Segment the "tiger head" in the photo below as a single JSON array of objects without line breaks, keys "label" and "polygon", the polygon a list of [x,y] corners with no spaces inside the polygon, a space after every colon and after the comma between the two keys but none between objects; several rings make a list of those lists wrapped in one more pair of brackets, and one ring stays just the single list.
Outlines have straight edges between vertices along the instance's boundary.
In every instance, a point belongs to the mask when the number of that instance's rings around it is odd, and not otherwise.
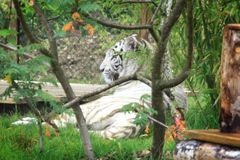
[{"label": "tiger head", "polygon": [[119,78],[125,76],[132,74],[136,71],[137,71],[138,67],[137,63],[130,59],[125,59],[123,55],[127,52],[130,51],[135,51],[138,49],[139,45],[144,46],[146,46],[146,42],[143,40],[137,40],[137,33],[133,35],[129,36],[116,43],[114,46],[107,50],[105,57],[99,68],[102,73],[104,79],[106,83],[110,83]]}]

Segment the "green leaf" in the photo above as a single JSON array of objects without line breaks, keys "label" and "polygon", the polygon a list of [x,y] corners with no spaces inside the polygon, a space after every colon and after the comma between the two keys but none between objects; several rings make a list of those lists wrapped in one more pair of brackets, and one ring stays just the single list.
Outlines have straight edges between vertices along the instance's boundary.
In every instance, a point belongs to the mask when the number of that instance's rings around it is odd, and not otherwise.
[{"label": "green leaf", "polygon": [[81,3],[78,9],[83,12],[89,12],[101,10],[99,9],[101,8],[97,3],[88,1],[86,2]]},{"label": "green leaf", "polygon": [[4,37],[11,35],[15,35],[18,33],[14,30],[2,29],[0,31],[0,38],[1,36]]}]

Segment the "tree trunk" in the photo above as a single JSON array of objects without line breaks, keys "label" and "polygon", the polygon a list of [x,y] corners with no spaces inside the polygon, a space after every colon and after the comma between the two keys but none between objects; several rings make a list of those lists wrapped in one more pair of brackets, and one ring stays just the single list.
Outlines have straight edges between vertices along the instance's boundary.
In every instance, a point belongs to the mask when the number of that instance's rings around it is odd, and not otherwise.
[{"label": "tree trunk", "polygon": [[[19,49],[20,41],[20,21],[18,17],[17,16],[16,23],[16,28],[17,34],[16,39],[17,49]],[[17,53],[16,58],[17,63],[19,63],[19,56]]]},{"label": "tree trunk", "polygon": [[[152,104],[153,108],[157,111],[157,115],[154,116],[155,119],[163,123],[165,123],[165,108],[163,104],[163,89],[165,89],[161,83],[164,84],[163,81],[163,70],[166,68],[163,68],[164,58],[167,46],[168,38],[171,32],[171,30],[174,25],[177,21],[182,12],[185,5],[187,1],[185,0],[178,0],[173,8],[171,14],[170,12],[172,4],[172,1],[167,1],[166,8],[165,6],[166,12],[170,15],[162,23],[160,30],[161,33],[153,59],[152,70]],[[157,159],[161,159],[162,157],[163,148],[164,144],[165,128],[162,127],[155,123],[153,125],[153,138],[152,155],[154,160]],[[165,85],[167,86],[171,86],[171,87],[175,86],[180,83],[174,83],[181,79],[180,75],[181,76],[184,75],[187,70],[185,69],[190,69],[191,68],[192,52],[192,45],[190,44],[192,41],[191,36],[188,37],[189,42],[188,53],[188,61],[189,61],[186,66],[186,67],[179,76],[174,79],[170,79],[171,85]],[[189,25],[189,35],[192,29],[191,25]],[[184,80],[187,76],[183,76]],[[190,10],[191,12],[191,8],[187,8]],[[169,81],[165,82],[165,84]],[[190,5],[188,6],[191,6],[191,2]],[[178,81],[181,82],[183,81]]]},{"label": "tree trunk", "polygon": [[[142,22],[139,24],[147,24],[151,21],[152,13],[151,8],[150,10],[149,4],[141,4],[140,22]],[[142,29],[140,30],[139,31],[138,38],[140,39],[144,39],[148,41],[149,41],[149,30],[147,29]]]},{"label": "tree trunk", "polygon": [[[94,159],[94,155],[90,139],[87,126],[85,120],[84,116],[81,109],[79,105],[75,105],[71,108],[73,108],[77,122],[79,129],[80,134],[83,141],[83,144],[85,152],[89,160],[93,160]],[[68,101],[70,101],[74,99],[76,97],[62,69],[58,63],[54,62],[51,64],[53,71],[56,76],[58,80],[61,84],[66,94]]]},{"label": "tree trunk", "polygon": [[[52,69],[58,80],[61,84],[69,101],[73,100],[76,97],[64,73],[58,62],[58,55],[57,46],[53,31],[50,26],[44,14],[41,9],[35,1],[33,7],[39,18],[41,22],[42,26],[45,30],[47,34],[50,48],[49,51],[46,49],[40,49],[41,52],[45,55],[51,58],[51,65]],[[84,144],[83,146],[84,146],[85,153],[88,159],[92,160],[94,159],[94,155],[91,144],[86,123],[81,109],[79,106],[80,105],[76,105],[72,107],[74,111],[77,121],[80,133],[81,136]],[[13,0],[14,5],[16,10],[16,12],[20,21],[25,34],[26,34],[31,43],[38,43],[38,40],[34,37],[27,24],[24,18],[23,14],[21,10],[20,5],[18,0]]]},{"label": "tree trunk", "polygon": [[224,30],[223,45],[221,61],[221,104],[220,123],[220,127],[222,132],[235,132],[240,133],[240,77],[240,25],[232,24],[233,25],[229,25],[225,26]]},{"label": "tree trunk", "polygon": [[[152,153],[152,158],[155,160],[161,159],[162,155],[162,154],[164,143],[165,128],[156,123],[153,123],[153,136]],[[153,89],[155,87],[157,87],[154,82],[156,82],[157,81],[153,81],[152,91],[152,103],[153,109],[157,111],[157,114],[155,115],[154,116],[155,119],[165,124],[165,110],[163,104],[163,95],[162,91],[157,89]],[[156,76],[155,74],[154,78]]]},{"label": "tree trunk", "polygon": [[[166,51],[167,42],[166,38],[165,41],[158,42],[161,44],[158,44],[158,48],[156,51],[154,58],[152,74],[152,103],[153,109],[157,111],[157,114],[153,117],[157,120],[165,124],[165,110],[163,102],[163,90],[160,90],[158,85],[159,81],[163,80],[164,74],[162,69],[160,68],[165,68],[166,66],[171,64],[168,62],[164,62],[164,59],[171,60],[166,58],[171,56],[165,54],[170,54],[168,53],[170,52]],[[164,145],[165,129],[163,126],[159,126],[157,123],[153,123],[153,135],[152,154],[152,158],[157,160],[162,158],[163,148]],[[168,9],[172,7],[172,4],[172,0],[168,1],[170,2],[165,2],[164,7],[167,16],[169,16],[170,10]],[[166,17],[162,17],[161,25],[165,24]],[[171,6],[167,6],[170,5],[171,5]]]}]

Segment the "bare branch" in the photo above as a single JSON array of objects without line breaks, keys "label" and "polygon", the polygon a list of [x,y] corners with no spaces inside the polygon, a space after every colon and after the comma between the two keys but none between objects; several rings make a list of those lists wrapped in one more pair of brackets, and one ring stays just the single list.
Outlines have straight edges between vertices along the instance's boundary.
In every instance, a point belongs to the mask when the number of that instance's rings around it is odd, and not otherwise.
[{"label": "bare branch", "polygon": [[40,119],[38,119],[37,123],[39,127],[39,137],[40,135],[39,140],[40,152],[43,152],[44,148],[43,141],[43,134],[42,123]]},{"label": "bare branch", "polygon": [[48,22],[40,7],[36,4],[38,3],[34,3],[33,7],[35,11],[39,17],[42,24],[47,33],[49,43],[50,47],[50,50],[52,54],[56,60],[58,59],[58,55],[57,48],[56,40],[55,40],[53,31]]},{"label": "bare branch", "polygon": [[90,19],[91,19],[104,26],[114,28],[120,29],[131,30],[145,29],[149,29],[153,26],[148,24],[144,25],[134,25],[120,24],[105,20],[101,19],[98,19],[88,14],[84,13],[83,14],[83,15]]},{"label": "bare branch", "polygon": [[47,21],[50,21],[55,20],[59,18],[60,18],[61,15],[58,15],[47,19]]},{"label": "bare branch", "polygon": [[[22,27],[22,28],[24,32],[27,36],[30,42],[33,43],[39,43],[39,41],[34,37],[27,24],[24,17],[20,7],[19,2],[18,0],[13,0],[14,5],[16,10],[17,15],[21,23]],[[41,51],[45,56],[52,57],[50,53],[46,50],[48,49],[42,48],[44,49],[40,49],[40,53]]]},{"label": "bare branch", "polygon": [[180,74],[175,78],[171,80],[166,81],[159,84],[160,89],[169,88],[173,87],[183,82],[188,76],[190,72],[192,64],[193,54],[193,20],[192,5],[192,1],[190,0],[188,1],[187,2],[187,17],[188,21],[187,25],[188,33],[187,37],[188,41],[187,58],[187,63],[186,65]]},{"label": "bare branch", "polygon": [[152,84],[151,80],[148,79],[142,76],[138,75],[136,75],[136,80],[138,80],[142,82],[151,87],[152,85]]},{"label": "bare branch", "polygon": [[[6,45],[7,44],[0,43],[0,47],[1,47],[8,50],[13,51],[17,51],[17,47],[16,49],[15,47]],[[31,56],[31,55],[27,53],[23,53],[23,54],[25,57],[33,59],[34,57],[35,56]]]},{"label": "bare branch", "polygon": [[89,98],[101,93],[110,89],[118,85],[131,80],[138,80],[150,86],[151,88],[151,81],[143,77],[136,74],[134,74],[124,77],[121,78],[108,85],[105,87],[99,89],[88,94],[86,94],[82,96],[76,98],[65,104],[64,103],[64,107],[69,108],[74,105],[87,98]]},{"label": "bare branch", "polygon": [[157,44],[159,41],[159,37],[155,30],[154,31],[153,27],[149,29],[149,31],[153,38],[156,42]]},{"label": "bare branch", "polygon": [[64,103],[64,107],[69,108],[74,105],[78,103],[84,99],[95,96],[96,95],[103,92],[116,86],[125,82],[127,82],[127,81],[136,79],[136,75],[135,74],[125,77],[119,79],[110,84],[103,88],[97,90],[88,94],[86,94],[82,96],[76,98],[65,104]]},{"label": "bare branch", "polygon": [[176,86],[184,81],[188,76],[190,72],[188,68],[187,68],[183,69],[183,71],[175,78],[167,81],[163,81],[163,82],[159,84],[159,89],[171,88]]},{"label": "bare branch", "polygon": [[30,30],[26,22],[20,7],[19,1],[17,0],[13,0],[14,5],[16,10],[17,15],[20,21],[24,32],[27,36],[31,43],[37,43],[38,41],[33,35]]},{"label": "bare branch", "polygon": [[163,1],[160,1],[156,9],[155,10],[150,22],[152,24],[153,24],[155,19],[156,19],[157,15],[160,10],[162,5],[163,5]]},{"label": "bare branch", "polygon": [[151,3],[155,6],[157,7],[157,5],[154,1],[150,0],[126,0],[120,3],[121,4],[135,3]]},{"label": "bare branch", "polygon": [[183,0],[178,0],[176,3],[175,7],[174,8],[169,16],[166,21],[161,28],[161,40],[166,40],[166,37],[167,39],[172,28],[177,21],[183,9],[184,3],[187,1]]},{"label": "bare branch", "polygon": [[148,119],[149,119],[154,122],[166,128],[169,128],[169,126],[167,126],[167,125],[163,123],[148,115],[147,114]]},{"label": "bare branch", "polygon": [[[162,62],[166,48],[168,38],[171,30],[174,25],[177,21],[184,7],[185,0],[178,0],[174,8],[171,13],[166,20],[166,22],[162,25],[160,29],[161,35],[157,45],[158,45],[156,53],[154,57],[153,68],[153,72],[152,70],[153,75],[152,79],[159,80],[161,77],[162,66]],[[158,85],[154,87],[159,87]]]}]

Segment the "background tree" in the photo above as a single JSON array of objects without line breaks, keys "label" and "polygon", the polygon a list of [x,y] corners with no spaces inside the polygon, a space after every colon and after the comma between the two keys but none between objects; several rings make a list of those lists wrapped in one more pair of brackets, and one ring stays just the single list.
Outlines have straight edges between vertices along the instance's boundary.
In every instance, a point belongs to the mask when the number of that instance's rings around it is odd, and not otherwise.
[{"label": "background tree", "polygon": [[[31,6],[32,6],[38,16],[42,26],[47,34],[47,36],[49,44],[49,50],[45,48],[41,48],[40,51],[42,54],[50,58],[50,62],[52,69],[53,72],[62,86],[69,101],[75,98],[77,98],[76,97],[61,67],[60,66],[58,59],[58,52],[57,47],[56,40],[54,36],[54,33],[47,20],[47,19],[42,10],[39,6],[36,1],[31,1],[30,7]],[[89,135],[85,120],[83,116],[83,114],[80,107],[76,104],[76,105],[72,106],[74,112],[76,116],[77,122],[82,139],[84,144],[84,148],[88,159],[94,159],[94,153],[93,153]],[[25,34],[26,34],[28,38],[31,43],[39,43],[39,41],[34,37],[27,24],[24,17],[20,7],[20,4],[18,0],[14,0],[13,2],[17,13],[17,15],[20,21]]]},{"label": "background tree", "polygon": [[[157,44],[157,48],[154,54],[152,70],[152,104],[153,108],[157,111],[157,114],[153,117],[164,124],[165,122],[165,110],[163,104],[163,100],[162,93],[163,89],[173,87],[179,84],[185,80],[189,74],[189,71],[191,67],[192,61],[192,47],[193,49],[192,40],[192,4],[190,0],[188,2],[188,18],[189,22],[188,29],[188,48],[187,63],[179,75],[175,78],[167,81],[163,81],[162,77],[162,73],[163,59],[168,39],[172,28],[180,16],[186,2],[187,1],[181,0],[177,1],[172,11],[162,25],[161,23],[160,31],[160,35],[159,37],[157,31],[153,28],[155,24],[154,23],[159,13],[160,8],[162,4],[161,1],[155,10],[150,22],[150,24],[138,25],[124,25],[108,21],[107,20],[97,19],[90,14],[86,13],[83,14],[87,17],[98,22],[98,23],[108,27],[130,30],[143,29],[148,29],[152,35]],[[154,122],[153,139],[153,143],[152,154],[154,159],[161,159],[162,155],[162,151],[164,143],[165,128]]]}]

